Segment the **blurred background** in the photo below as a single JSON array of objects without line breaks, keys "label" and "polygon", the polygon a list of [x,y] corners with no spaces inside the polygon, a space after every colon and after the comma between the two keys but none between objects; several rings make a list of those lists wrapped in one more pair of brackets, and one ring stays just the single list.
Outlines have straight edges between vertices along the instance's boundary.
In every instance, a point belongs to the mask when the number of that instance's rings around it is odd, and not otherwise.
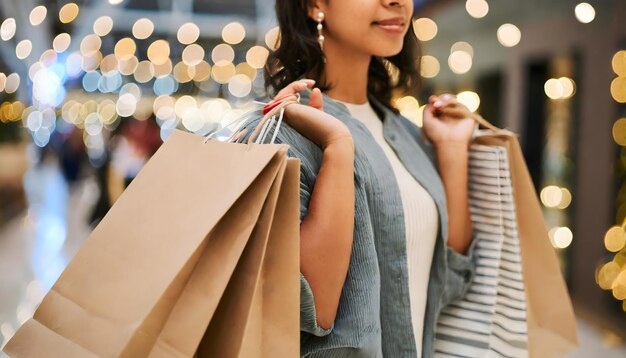
[{"label": "blurred background", "polygon": [[[249,109],[253,100],[264,98],[262,68],[279,35],[272,0],[1,0],[0,11],[0,345],[5,343],[31,314],[87,236],[158,147],[176,128],[205,135]],[[425,83],[420,93],[393,99],[396,106],[419,127],[421,107],[430,94],[455,93],[461,101],[493,123],[517,132],[543,208],[553,247],[559,255],[578,319],[581,348],[570,357],[626,357],[626,184],[626,0],[597,0],[586,2],[570,0],[415,0],[415,35],[423,42],[422,72]]]}]

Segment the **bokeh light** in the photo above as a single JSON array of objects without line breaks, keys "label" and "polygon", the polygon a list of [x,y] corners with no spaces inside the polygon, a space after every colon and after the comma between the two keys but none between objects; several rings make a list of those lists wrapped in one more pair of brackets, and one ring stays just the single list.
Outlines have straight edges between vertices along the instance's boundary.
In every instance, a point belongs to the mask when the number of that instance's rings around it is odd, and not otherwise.
[{"label": "bokeh light", "polygon": [[576,4],[575,11],[575,15],[578,21],[582,23],[589,23],[593,21],[595,17],[595,10],[591,4],[584,2],[577,5]]},{"label": "bokeh light", "polygon": [[73,21],[78,15],[79,11],[79,8],[77,4],[73,3],[68,3],[64,5],[63,5],[59,11],[59,19],[61,23],[69,23]]},{"label": "bokeh light", "polygon": [[497,36],[498,40],[503,46],[507,47],[511,47],[515,46],[520,42],[521,38],[521,32],[518,27],[512,24],[503,24],[498,28],[497,32]]},{"label": "bokeh light", "polygon": [[154,24],[150,19],[146,18],[139,19],[133,24],[132,31],[133,36],[137,39],[146,39],[151,36],[154,30]]},{"label": "bokeh light", "polygon": [[436,77],[440,70],[440,64],[438,60],[433,56],[429,55],[425,55],[421,57],[420,70],[421,76],[427,78],[431,78]]},{"label": "bokeh light", "polygon": [[432,19],[428,18],[420,18],[415,20],[414,19],[413,28],[414,32],[417,38],[421,41],[429,41],[433,39],[436,35],[438,31],[437,25]]},{"label": "bokeh light", "polygon": [[489,11],[489,7],[488,3],[484,0],[467,0],[465,7],[469,15],[477,19],[485,17]]},{"label": "bokeh light", "polygon": [[245,37],[246,33],[244,26],[238,22],[233,22],[228,24],[223,28],[222,33],[222,37],[223,41],[227,43],[232,45],[241,43]]},{"label": "bokeh light", "polygon": [[197,40],[200,34],[200,30],[196,24],[189,22],[180,26],[177,32],[177,38],[180,43],[186,45],[193,43]]},{"label": "bokeh light", "polygon": [[93,30],[95,34],[101,37],[103,37],[109,34],[113,27],[113,21],[111,17],[107,16],[102,16],[97,19],[96,20],[93,25]]}]

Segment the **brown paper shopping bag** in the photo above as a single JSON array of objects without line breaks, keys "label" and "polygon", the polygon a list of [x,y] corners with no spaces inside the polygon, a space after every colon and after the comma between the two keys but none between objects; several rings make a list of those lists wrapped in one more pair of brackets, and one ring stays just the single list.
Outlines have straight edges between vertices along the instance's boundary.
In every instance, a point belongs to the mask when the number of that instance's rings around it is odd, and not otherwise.
[{"label": "brown paper shopping bag", "polygon": [[[245,145],[212,141],[205,143],[202,138],[177,130],[150,160],[87,240],[40,305],[33,318],[25,323],[4,348],[13,357],[86,357],[192,356],[200,344],[199,357],[206,348],[227,357],[253,352],[252,356],[296,356],[299,346],[297,307],[299,303],[299,266],[298,187],[299,161],[286,158],[286,145],[255,145],[252,151]],[[252,351],[249,345],[258,344],[260,339],[263,348]],[[292,343],[278,345],[278,339]]]},{"label": "brown paper shopping bag", "polygon": [[[474,142],[480,144],[505,147],[508,155],[516,211],[518,231],[522,260],[522,266],[526,296],[529,349],[529,357],[560,357],[577,348],[578,344],[576,321],[571,301],[560,268],[558,259],[549,239],[539,201],[515,133],[505,130],[501,130],[487,124],[493,130],[475,138]],[[485,124],[481,116],[480,124]]]}]

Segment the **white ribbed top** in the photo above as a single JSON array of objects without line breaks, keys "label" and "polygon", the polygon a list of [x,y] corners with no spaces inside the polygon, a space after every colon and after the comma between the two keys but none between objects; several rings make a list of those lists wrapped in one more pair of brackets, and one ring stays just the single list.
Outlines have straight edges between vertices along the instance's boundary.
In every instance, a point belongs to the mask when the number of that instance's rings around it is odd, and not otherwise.
[{"label": "white ribbed top", "polygon": [[379,118],[369,102],[361,104],[354,104],[336,100],[335,101],[345,104],[352,116],[360,121],[366,126],[383,150],[390,162],[400,189],[405,219],[410,298],[411,306],[411,316],[417,351],[420,358],[422,351],[422,337],[428,285],[430,271],[439,222],[437,209],[432,197],[409,172],[383,137],[383,122]]}]

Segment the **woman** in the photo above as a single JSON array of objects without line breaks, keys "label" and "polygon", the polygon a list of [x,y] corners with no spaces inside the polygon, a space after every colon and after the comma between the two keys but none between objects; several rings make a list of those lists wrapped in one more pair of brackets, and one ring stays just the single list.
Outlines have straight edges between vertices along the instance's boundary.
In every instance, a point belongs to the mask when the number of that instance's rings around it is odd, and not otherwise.
[{"label": "woman", "polygon": [[[296,93],[301,94],[301,102],[286,106],[285,125],[280,129],[276,142],[289,144],[289,155],[301,159],[300,201],[301,206],[301,355],[314,357],[429,357],[434,355],[435,324],[441,308],[464,293],[474,273],[473,236],[468,207],[467,186],[468,145],[475,127],[467,108],[458,103],[452,95],[432,96],[423,113],[424,126],[420,130],[391,105],[391,92],[414,93],[419,82],[418,48],[412,27],[413,2],[408,0],[276,0],[276,9],[281,34],[279,47],[269,57],[265,70],[266,86],[276,97]],[[395,67],[397,79],[390,78],[388,67]],[[236,141],[245,143],[252,130]],[[249,124],[248,129],[253,129],[259,121]]]}]

